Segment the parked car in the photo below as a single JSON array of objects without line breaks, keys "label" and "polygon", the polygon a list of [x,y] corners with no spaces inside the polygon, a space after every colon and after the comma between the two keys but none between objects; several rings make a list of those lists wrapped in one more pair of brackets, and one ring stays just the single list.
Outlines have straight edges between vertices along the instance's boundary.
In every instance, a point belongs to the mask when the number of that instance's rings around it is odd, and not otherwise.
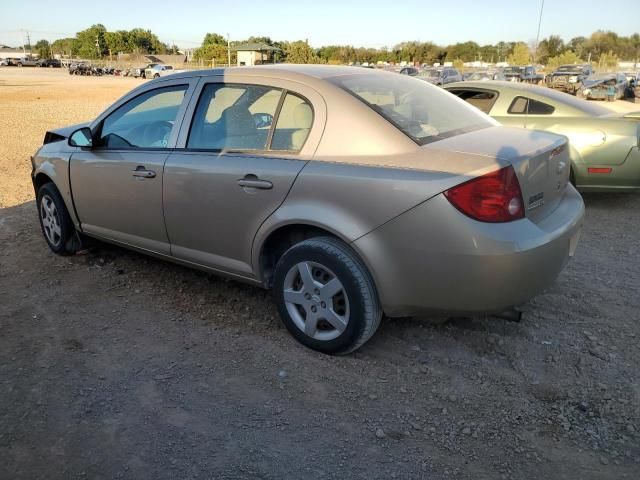
[{"label": "parked car", "polygon": [[38,60],[34,57],[28,56],[24,56],[26,57],[22,57],[12,60],[12,64],[19,67],[33,67],[38,66]]},{"label": "parked car", "polygon": [[544,80],[544,75],[537,72],[534,66],[529,65],[527,66],[510,66],[504,68],[503,73],[507,81],[535,84],[541,84]]},{"label": "parked car", "polygon": [[581,87],[584,80],[594,72],[590,64],[576,64],[574,65],[561,65],[552,73],[546,76],[546,83],[548,87],[568,93],[575,94]]},{"label": "parked car", "polygon": [[414,76],[418,75],[420,71],[418,68],[412,67],[404,67],[398,72],[401,74],[405,75]]},{"label": "parked car", "polygon": [[146,66],[133,69],[133,76],[137,78],[139,77],[144,78],[145,78],[145,74],[146,70],[154,67],[158,65],[160,65],[156,63],[150,63],[146,65]]},{"label": "parked car", "polygon": [[439,68],[428,68],[420,72],[415,77],[439,86],[454,82],[462,81],[462,76],[455,68],[449,67],[445,67]]},{"label": "parked car", "polygon": [[161,64],[157,64],[152,67],[147,68],[144,73],[145,73],[144,78],[151,79],[157,78],[163,76],[169,75],[175,73],[181,72],[181,70],[174,70],[173,67],[174,66]]},{"label": "parked car", "polygon": [[478,81],[505,80],[506,78],[502,72],[498,70],[483,70],[479,71],[471,72],[464,75],[464,81]]},{"label": "parked car", "polygon": [[640,190],[640,114],[613,114],[609,109],[545,87],[527,86],[504,82],[494,82],[490,85],[478,82],[448,85],[449,91],[488,114],[504,125],[544,130],[567,136],[570,142],[571,176],[573,184],[581,191],[611,191]]},{"label": "parked car", "polygon": [[43,235],[53,253],[70,254],[81,248],[83,238],[94,237],[273,290],[284,326],[303,344],[326,353],[347,353],[361,346],[376,331],[383,314],[393,317],[437,311],[464,314],[508,312],[550,285],[575,250],[584,212],[583,200],[569,182],[568,154],[565,137],[505,127],[444,91],[418,79],[384,71],[319,65],[282,65],[187,72],[147,82],[123,97],[90,123],[46,132],[44,145],[34,154],[32,176]]},{"label": "parked car", "polygon": [[58,59],[40,59],[42,60],[38,60],[38,66],[42,67],[55,68],[61,68],[62,65],[60,60]]},{"label": "parked car", "polygon": [[628,83],[625,75],[621,73],[595,73],[584,80],[581,88],[577,90],[576,95],[581,98],[601,100],[606,100],[609,95],[609,87],[613,87],[613,99],[615,100],[624,98]]}]

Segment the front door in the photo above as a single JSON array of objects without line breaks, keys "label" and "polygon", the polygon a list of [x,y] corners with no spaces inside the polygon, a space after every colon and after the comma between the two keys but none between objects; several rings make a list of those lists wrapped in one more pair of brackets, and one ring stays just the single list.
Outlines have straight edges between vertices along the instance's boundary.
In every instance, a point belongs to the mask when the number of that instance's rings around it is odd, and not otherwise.
[{"label": "front door", "polygon": [[164,205],[165,219],[173,257],[245,277],[252,277],[251,254],[252,242],[259,227],[284,201],[296,177],[307,161],[298,156],[306,141],[313,123],[313,110],[305,99],[284,89],[270,86],[233,83],[208,83],[203,86],[184,147],[170,154],[165,166],[164,189]]},{"label": "front door", "polygon": [[156,252],[169,254],[169,244],[165,227],[162,206],[162,178],[164,165],[177,132],[183,113],[188,84],[174,83],[146,91],[130,99],[112,111],[94,127],[94,146],[90,149],[80,149],[71,155],[70,176],[75,207],[82,227],[85,232]]}]

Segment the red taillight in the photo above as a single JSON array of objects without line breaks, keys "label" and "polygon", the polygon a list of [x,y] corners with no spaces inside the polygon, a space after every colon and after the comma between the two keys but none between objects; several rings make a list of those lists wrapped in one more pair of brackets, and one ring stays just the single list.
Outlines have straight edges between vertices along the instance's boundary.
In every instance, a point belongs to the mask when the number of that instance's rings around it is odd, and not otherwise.
[{"label": "red taillight", "polygon": [[466,215],[477,220],[485,222],[507,222],[524,217],[524,208],[521,190],[516,174],[512,166],[508,166],[497,171],[489,173],[471,180],[445,191],[444,195],[456,208]]}]

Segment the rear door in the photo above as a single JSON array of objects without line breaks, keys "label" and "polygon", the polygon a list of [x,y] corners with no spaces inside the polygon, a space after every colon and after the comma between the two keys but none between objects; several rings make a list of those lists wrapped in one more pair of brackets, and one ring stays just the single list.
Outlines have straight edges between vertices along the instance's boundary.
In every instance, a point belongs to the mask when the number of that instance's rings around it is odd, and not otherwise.
[{"label": "rear door", "polygon": [[160,83],[155,87],[133,96],[109,111],[93,128],[95,141],[93,148],[80,148],[71,156],[70,175],[74,204],[80,221],[85,232],[164,254],[169,254],[169,245],[165,227],[162,206],[162,179],[164,164],[177,137],[180,122],[184,115],[189,94],[195,88],[196,80],[183,79]]},{"label": "rear door", "polygon": [[254,237],[259,227],[284,201],[297,175],[312,156],[319,141],[324,123],[324,103],[316,92],[297,83],[228,74],[223,77],[211,77],[201,82],[187,113],[190,123],[185,122],[180,133],[179,148],[170,155],[165,165],[164,184],[164,214],[173,257],[244,277],[252,277],[251,250]]}]

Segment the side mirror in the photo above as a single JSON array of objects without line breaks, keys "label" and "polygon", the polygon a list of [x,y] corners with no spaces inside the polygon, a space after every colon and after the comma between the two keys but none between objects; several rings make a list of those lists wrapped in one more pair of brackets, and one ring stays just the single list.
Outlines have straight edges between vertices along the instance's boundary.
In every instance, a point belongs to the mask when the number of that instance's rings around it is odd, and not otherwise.
[{"label": "side mirror", "polygon": [[70,136],[68,142],[69,146],[80,147],[92,147],[93,142],[91,129],[87,127],[83,127],[73,132]]},{"label": "side mirror", "polygon": [[273,116],[268,113],[254,113],[253,118],[257,129],[258,128],[263,128],[270,127],[273,122]]}]

